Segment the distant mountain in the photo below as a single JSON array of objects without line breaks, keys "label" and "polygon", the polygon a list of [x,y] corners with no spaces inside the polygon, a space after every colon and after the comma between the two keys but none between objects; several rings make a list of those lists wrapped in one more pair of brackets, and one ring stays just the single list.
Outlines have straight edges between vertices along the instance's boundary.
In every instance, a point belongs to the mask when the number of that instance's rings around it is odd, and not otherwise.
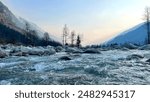
[{"label": "distant mountain", "polygon": [[[0,42],[6,42],[11,43],[12,41],[16,43],[21,43],[27,45],[33,44],[34,45],[51,45],[55,46],[56,45],[60,45],[60,43],[56,40],[58,39],[52,39],[55,38],[54,36],[50,35],[48,39],[44,40],[44,37],[45,31],[44,31],[36,25],[20,17],[16,17],[0,0],[0,28],[1,26],[0,31]],[[28,40],[26,42],[22,41],[24,40]],[[18,37],[13,37],[13,36],[17,36]]]},{"label": "distant mountain", "polygon": [[134,44],[143,45],[145,44],[148,38],[147,34],[147,30],[146,27],[147,29],[146,23],[142,23],[126,31],[121,33],[115,37],[110,40],[105,42],[104,44],[108,45],[113,44],[117,44],[121,45],[126,43],[130,43]]}]

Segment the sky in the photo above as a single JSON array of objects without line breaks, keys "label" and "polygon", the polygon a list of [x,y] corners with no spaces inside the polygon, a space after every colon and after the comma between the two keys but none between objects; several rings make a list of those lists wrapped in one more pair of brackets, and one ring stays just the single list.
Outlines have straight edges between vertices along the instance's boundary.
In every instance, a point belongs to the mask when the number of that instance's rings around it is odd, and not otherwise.
[{"label": "sky", "polygon": [[61,38],[64,25],[67,24],[68,27],[70,32],[74,30],[77,33],[75,34],[79,34],[83,35],[82,42],[83,45],[94,44],[99,44],[102,42],[106,41],[125,30],[126,30],[145,21],[143,19],[144,11],[145,7],[150,6],[150,0],[0,0],[1,1],[16,15],[26,19],[27,20],[34,23],[46,31],[55,36],[59,38]]}]

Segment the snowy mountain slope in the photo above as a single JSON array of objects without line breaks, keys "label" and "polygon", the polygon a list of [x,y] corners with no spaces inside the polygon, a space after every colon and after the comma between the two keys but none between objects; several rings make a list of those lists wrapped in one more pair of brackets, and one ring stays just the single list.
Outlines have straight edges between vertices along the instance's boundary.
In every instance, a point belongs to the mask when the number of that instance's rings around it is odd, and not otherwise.
[{"label": "snowy mountain slope", "polygon": [[[28,21],[23,18],[19,17],[17,17],[3,4],[0,0],[0,23],[4,23],[3,24],[22,33],[24,33],[24,30],[25,32],[27,27],[25,26],[28,25],[29,29],[29,30],[34,31],[36,31],[36,34],[41,38],[42,38],[45,32],[44,30],[43,30],[35,24]],[[59,41],[52,35],[50,35],[50,40],[53,41]]]},{"label": "snowy mountain slope", "polygon": [[[30,30],[35,30],[37,32],[38,36],[42,38],[45,32],[44,30],[39,27],[35,24],[24,19],[25,18],[17,17],[19,21],[21,24],[20,26],[19,23],[15,25],[19,27],[20,27],[20,28],[25,30],[26,28],[26,24],[29,24],[30,28],[29,26]],[[53,41],[54,40],[59,42],[60,40],[55,36],[51,34],[49,34],[51,40]]]},{"label": "snowy mountain slope", "polygon": [[19,22],[15,22],[15,25],[20,28],[26,30],[26,24],[28,24],[29,28],[29,30],[35,30],[37,33],[39,37],[43,37],[43,36],[45,32],[46,31],[44,31],[39,27],[35,24],[28,21],[23,18],[19,17],[17,17],[18,21]]},{"label": "snowy mountain slope", "polygon": [[1,3],[3,2],[0,2],[0,23],[5,25],[8,26],[8,27],[20,32],[22,33],[24,32],[20,29],[16,27],[18,26],[15,26],[15,23],[19,23],[19,21],[15,16],[6,6]]},{"label": "snowy mountain slope", "polygon": [[121,33],[115,37],[108,41],[103,44],[109,44],[107,45],[114,44],[122,44],[129,43],[138,44],[142,45],[145,44],[145,43],[147,39],[147,34],[146,23],[142,23],[138,25],[122,33]]}]

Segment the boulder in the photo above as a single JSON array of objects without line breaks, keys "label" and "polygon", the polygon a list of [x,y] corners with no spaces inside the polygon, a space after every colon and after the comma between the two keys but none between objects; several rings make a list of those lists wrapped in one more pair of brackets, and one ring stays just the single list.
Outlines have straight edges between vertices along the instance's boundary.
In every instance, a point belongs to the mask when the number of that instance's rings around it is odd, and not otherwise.
[{"label": "boulder", "polygon": [[11,55],[17,56],[21,56],[34,55],[38,56],[47,55],[51,55],[56,53],[55,49],[52,47],[45,47],[47,48],[39,47],[29,47],[22,46],[14,48],[10,51]]},{"label": "boulder", "polygon": [[68,60],[73,60],[69,57],[67,56],[63,56],[59,58],[59,60],[63,60],[67,61]]},{"label": "boulder", "polygon": [[56,46],[58,47],[55,47],[55,51],[58,52],[64,51],[64,48],[60,46]]},{"label": "boulder", "polygon": [[3,49],[7,49],[7,47],[8,46],[4,45],[0,47]]},{"label": "boulder", "polygon": [[150,59],[147,60],[145,61],[150,63]]},{"label": "boulder", "polygon": [[11,55],[16,56],[28,56],[28,54],[24,52],[19,52],[15,53],[11,54]]},{"label": "boulder", "polygon": [[125,47],[121,48],[122,51],[129,51],[129,49]]},{"label": "boulder", "polygon": [[96,54],[101,54],[101,53],[98,49],[90,48],[91,49],[86,49],[83,53]]},{"label": "boulder", "polygon": [[16,53],[21,52],[21,49],[17,47],[16,48],[12,48],[10,52],[12,55],[12,53]]},{"label": "boulder", "polygon": [[146,45],[145,45],[139,48],[139,50],[150,50],[150,44]]},{"label": "boulder", "polygon": [[31,48],[28,48],[24,50],[21,51],[27,53],[30,55],[35,55],[39,56],[46,55],[51,55],[56,53],[55,49],[52,47],[48,47],[44,49],[43,47],[35,47]]},{"label": "boulder", "polygon": [[54,47],[46,47],[48,48],[44,50],[44,54],[52,55],[56,53],[56,49],[55,51]]},{"label": "boulder", "polygon": [[47,46],[46,49],[54,49],[54,47],[52,46]]},{"label": "boulder", "polygon": [[138,59],[136,60],[140,59],[143,59],[144,57],[144,56],[136,54],[131,55],[127,56],[126,60],[127,58],[127,60]]},{"label": "boulder", "polygon": [[129,49],[137,49],[139,47],[131,43],[127,43],[122,46],[125,47]]},{"label": "boulder", "polygon": [[34,50],[29,50],[27,53],[30,55],[35,55],[39,56],[43,55],[44,52],[40,50],[32,49]]},{"label": "boulder", "polygon": [[52,55],[56,53],[56,51],[51,49],[52,50],[45,49],[47,50],[42,50],[44,51],[42,55],[46,55],[44,56],[48,55]]},{"label": "boulder", "polygon": [[6,53],[4,53],[6,52],[0,49],[0,58],[4,58],[8,56],[8,54]]},{"label": "boulder", "polygon": [[28,53],[29,51],[30,50],[23,46],[16,46],[16,47],[11,49],[10,54],[12,56],[25,56],[30,55]]},{"label": "boulder", "polygon": [[67,47],[65,52],[72,53],[82,53],[84,52],[80,49],[76,47]]}]

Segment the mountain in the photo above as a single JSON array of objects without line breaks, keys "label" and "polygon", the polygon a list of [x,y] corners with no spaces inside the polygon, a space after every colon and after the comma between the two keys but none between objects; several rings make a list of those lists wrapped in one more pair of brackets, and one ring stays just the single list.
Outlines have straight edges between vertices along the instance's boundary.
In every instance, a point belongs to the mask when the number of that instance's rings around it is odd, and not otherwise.
[{"label": "mountain", "polygon": [[[44,32],[41,28],[34,24],[20,17],[16,17],[0,0],[0,28],[1,26],[0,31],[0,40],[4,42],[11,43],[12,41],[14,42],[21,43],[27,45],[33,44],[34,45],[49,45],[47,44],[52,45],[60,45],[60,44],[57,39],[52,39],[56,37],[53,37],[55,36],[49,35],[49,37],[45,42],[44,38],[45,30]],[[13,36],[18,36],[16,37]],[[24,41],[27,40],[26,42]]]},{"label": "mountain", "polygon": [[134,44],[143,45],[146,43],[148,37],[147,35],[147,31],[146,27],[147,29],[146,23],[142,23],[132,28],[130,28],[130,29],[123,32],[118,35],[110,40],[105,42],[104,44],[108,45],[113,44],[117,44],[121,45],[126,43],[130,43]]}]

